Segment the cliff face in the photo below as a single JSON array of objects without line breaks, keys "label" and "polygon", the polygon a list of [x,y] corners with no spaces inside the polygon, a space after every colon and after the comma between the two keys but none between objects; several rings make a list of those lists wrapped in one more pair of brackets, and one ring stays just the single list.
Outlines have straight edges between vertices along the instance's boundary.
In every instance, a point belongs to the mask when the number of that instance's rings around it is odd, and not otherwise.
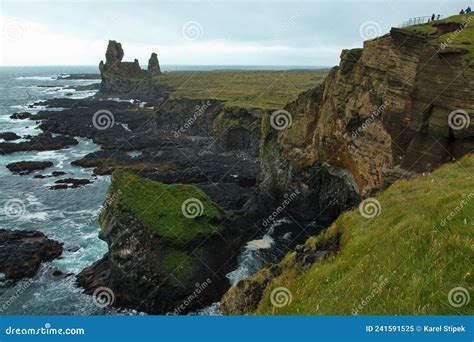
[{"label": "cliff face", "polygon": [[127,98],[134,97],[142,99],[147,99],[151,98],[156,99],[164,95],[164,89],[156,86],[151,78],[161,74],[158,58],[156,53],[152,53],[149,62],[147,70],[142,70],[137,59],[132,62],[123,62],[124,52],[120,43],[110,40],[107,47],[105,64],[102,60],[99,65],[102,80],[99,94],[123,97]]},{"label": "cliff face", "polygon": [[[342,52],[340,65],[332,69],[326,79],[321,85],[302,94],[285,108],[292,115],[292,125],[276,134],[273,130],[264,130],[263,155],[263,178],[267,189],[276,189],[282,191],[290,185],[296,186],[302,180],[304,193],[330,208],[327,198],[332,194],[310,183],[320,175],[324,163],[344,174],[345,184],[340,186],[343,196],[336,196],[341,205],[354,192],[363,197],[371,195],[401,176],[407,177],[415,173],[429,171],[445,162],[462,155],[474,147],[472,125],[457,130],[449,125],[449,114],[457,110],[459,119],[474,114],[472,83],[474,68],[470,67],[463,50],[446,48],[441,50],[435,39],[425,37],[400,29],[392,29],[391,33],[378,39],[365,42],[364,49],[346,50]],[[306,208],[316,216],[321,207]],[[311,175],[300,176],[312,169]]]}]

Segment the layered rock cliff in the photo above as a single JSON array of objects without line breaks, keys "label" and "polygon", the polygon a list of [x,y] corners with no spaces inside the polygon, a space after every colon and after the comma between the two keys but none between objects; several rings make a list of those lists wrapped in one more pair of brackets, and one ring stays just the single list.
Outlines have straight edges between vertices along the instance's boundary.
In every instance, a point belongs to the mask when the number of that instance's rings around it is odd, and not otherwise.
[{"label": "layered rock cliff", "polygon": [[[400,177],[410,177],[414,174],[428,171],[450,160],[456,159],[473,148],[473,124],[468,124],[474,113],[472,82],[474,69],[467,58],[465,50],[449,47],[441,49],[437,37],[428,37],[403,29],[392,29],[390,34],[364,43],[364,49],[346,50],[342,52],[340,65],[332,69],[326,79],[321,85],[302,94],[285,108],[291,116],[292,122],[290,127],[277,132],[270,127],[270,122],[264,122],[262,150],[263,181],[267,190],[274,193],[283,192],[292,187],[300,187],[304,195],[296,205],[294,212],[299,215],[318,217],[322,210],[337,210],[326,218],[331,222],[344,207],[356,203],[356,196],[367,197],[392,183]],[[328,181],[340,184],[335,186],[327,186]],[[464,122],[468,122],[464,127],[456,126]]]}]

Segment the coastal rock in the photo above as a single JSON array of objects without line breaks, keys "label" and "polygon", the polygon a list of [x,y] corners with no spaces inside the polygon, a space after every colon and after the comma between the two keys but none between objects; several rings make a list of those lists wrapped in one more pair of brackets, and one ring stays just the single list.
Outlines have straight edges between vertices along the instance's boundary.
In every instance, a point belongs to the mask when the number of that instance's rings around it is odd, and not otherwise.
[{"label": "coastal rock", "polygon": [[67,179],[62,179],[55,181],[55,185],[51,186],[50,189],[55,190],[73,188],[77,188],[92,183],[92,181],[88,179],[84,179],[66,178]]},{"label": "coastal rock", "polygon": [[16,134],[17,133],[11,132],[2,132],[4,133],[0,133],[0,139],[2,139],[6,141],[12,141],[20,139],[21,137]]},{"label": "coastal rock", "polygon": [[158,58],[156,53],[152,53],[150,58],[148,62],[148,66],[147,70],[149,75],[153,77],[158,75],[162,73],[161,72],[159,63]]},{"label": "coastal rock", "polygon": [[114,173],[104,211],[100,216],[101,230],[99,237],[108,243],[109,251],[103,258],[81,272],[76,282],[91,295],[97,287],[106,286],[114,292],[115,306],[129,308],[156,314],[172,313],[181,314],[203,307],[217,301],[229,286],[225,275],[235,264],[235,256],[250,232],[251,224],[229,220],[224,226],[225,213],[200,190],[190,185],[167,185],[144,179],[126,171]]},{"label": "coastal rock", "polygon": [[[398,176],[427,172],[453,159],[457,159],[474,148],[474,130],[473,126],[474,104],[471,86],[465,81],[474,78],[474,68],[470,67],[463,51],[440,52],[432,39],[403,29],[393,28],[391,33],[378,39],[366,41],[363,49],[343,50],[340,65],[332,69],[323,83],[301,94],[298,99],[288,104],[285,109],[291,116],[291,126],[278,132],[270,125],[270,118],[264,123],[262,151],[263,184],[264,190],[280,194],[289,188],[302,185],[302,193],[312,193],[304,202],[322,204],[306,211],[316,216],[332,206],[323,197],[332,197],[330,192],[342,193],[342,197],[337,194],[335,200],[344,202],[328,219],[337,217],[336,212],[357,204],[356,197],[369,197],[391,182],[397,168],[405,171]],[[317,181],[321,165],[337,170],[337,177],[347,185],[331,187]],[[449,123],[450,114],[456,112],[472,124],[462,129],[454,129]],[[300,214],[296,207],[295,214]]]},{"label": "coastal rock", "polygon": [[14,281],[28,277],[33,277],[37,272],[41,263],[51,261],[61,255],[63,250],[62,243],[47,238],[43,233],[36,231],[27,231],[0,229],[0,272],[5,274],[5,279]]},{"label": "coastal rock", "polygon": [[32,151],[43,151],[58,150],[68,146],[77,145],[78,141],[72,137],[66,136],[54,136],[49,132],[45,132],[33,137],[26,141],[18,143],[0,143],[0,155],[5,154],[10,154],[15,152]]},{"label": "coastal rock", "polygon": [[26,175],[34,171],[39,170],[43,170],[45,169],[53,166],[53,162],[28,161],[19,161],[21,162],[16,162],[8,164],[5,166],[13,173],[15,173],[21,175]]}]

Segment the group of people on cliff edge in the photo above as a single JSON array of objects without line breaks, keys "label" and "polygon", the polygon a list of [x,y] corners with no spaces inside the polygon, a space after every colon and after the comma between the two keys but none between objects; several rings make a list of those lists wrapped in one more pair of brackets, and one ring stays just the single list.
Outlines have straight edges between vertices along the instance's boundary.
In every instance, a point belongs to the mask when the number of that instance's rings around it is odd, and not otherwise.
[{"label": "group of people on cliff edge", "polygon": [[461,9],[460,13],[459,11],[459,15],[462,15],[471,13],[472,11],[469,5],[465,10],[463,9]]}]

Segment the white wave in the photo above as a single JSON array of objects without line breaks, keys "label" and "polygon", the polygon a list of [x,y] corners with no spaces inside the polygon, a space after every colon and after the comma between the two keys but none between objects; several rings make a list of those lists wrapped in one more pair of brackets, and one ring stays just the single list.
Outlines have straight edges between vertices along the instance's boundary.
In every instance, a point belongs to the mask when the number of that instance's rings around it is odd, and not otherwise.
[{"label": "white wave", "polygon": [[53,75],[51,76],[21,76],[14,78],[17,80],[49,80],[54,80],[57,78]]},{"label": "white wave", "polygon": [[27,210],[27,211],[17,219],[20,221],[30,222],[35,221],[44,221],[48,220],[49,216],[48,212],[44,211],[40,212],[32,212]]}]

